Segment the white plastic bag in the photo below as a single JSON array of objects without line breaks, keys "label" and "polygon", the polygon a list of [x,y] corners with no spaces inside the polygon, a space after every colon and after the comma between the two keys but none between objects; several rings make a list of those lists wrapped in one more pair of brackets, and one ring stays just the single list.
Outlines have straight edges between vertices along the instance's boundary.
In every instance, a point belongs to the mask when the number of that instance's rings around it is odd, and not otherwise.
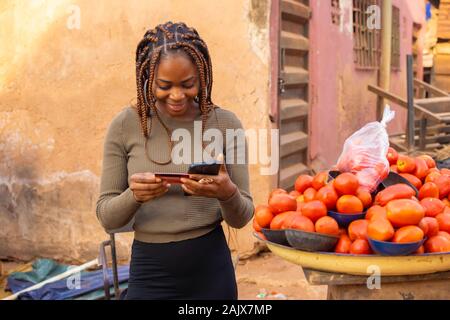
[{"label": "white plastic bag", "polygon": [[345,141],[343,150],[338,160],[337,167],[340,172],[353,172],[357,177],[361,186],[372,192],[373,192],[381,181],[386,178],[389,172],[389,163],[386,157],[389,146],[389,138],[386,130],[386,126],[395,116],[395,111],[392,111],[389,105],[386,105],[381,122],[372,122],[367,124],[359,130],[354,133]]}]

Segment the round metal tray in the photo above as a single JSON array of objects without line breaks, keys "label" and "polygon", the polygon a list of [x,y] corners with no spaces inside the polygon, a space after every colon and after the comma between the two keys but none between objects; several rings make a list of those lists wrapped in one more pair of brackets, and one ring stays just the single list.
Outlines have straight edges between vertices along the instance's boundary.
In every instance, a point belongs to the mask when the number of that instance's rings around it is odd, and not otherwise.
[{"label": "round metal tray", "polygon": [[292,263],[299,265],[303,267],[327,272],[351,274],[356,275],[371,275],[373,271],[374,266],[379,268],[382,276],[416,275],[448,271],[450,270],[450,252],[446,253],[429,253],[416,255],[402,256],[361,255],[345,254],[339,254],[332,252],[310,252],[298,250],[293,248],[273,243],[258,237],[258,239],[266,243],[269,249],[276,255]]}]

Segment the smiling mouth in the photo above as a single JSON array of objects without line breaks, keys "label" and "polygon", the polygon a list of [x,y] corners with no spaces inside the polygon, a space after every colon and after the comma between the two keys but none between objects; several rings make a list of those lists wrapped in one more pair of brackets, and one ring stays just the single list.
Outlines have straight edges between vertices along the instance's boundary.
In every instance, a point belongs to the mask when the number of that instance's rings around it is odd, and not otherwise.
[{"label": "smiling mouth", "polygon": [[176,104],[167,103],[168,108],[174,111],[180,111],[184,109],[186,105],[186,103]]}]

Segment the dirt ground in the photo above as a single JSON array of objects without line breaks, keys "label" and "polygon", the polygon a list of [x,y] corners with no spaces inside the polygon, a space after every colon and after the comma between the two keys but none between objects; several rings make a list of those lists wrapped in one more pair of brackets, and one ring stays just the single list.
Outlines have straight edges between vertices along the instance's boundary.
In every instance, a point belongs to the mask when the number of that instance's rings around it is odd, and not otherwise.
[{"label": "dirt ground", "polygon": [[[276,256],[269,252],[263,252],[252,257],[239,262],[236,269],[236,275],[240,300],[261,300],[265,299],[269,300],[280,299],[298,300],[321,299],[325,299],[327,286],[310,286],[305,279],[301,267],[288,262]],[[3,275],[18,268],[25,269],[28,265],[25,263],[3,261]],[[0,290],[0,299],[10,294]]]},{"label": "dirt ground", "polygon": [[236,274],[240,300],[255,299],[280,299],[299,300],[326,299],[327,290],[327,286],[310,286],[307,282],[300,266],[288,262],[269,252],[264,252],[255,257],[241,261],[236,268]]}]

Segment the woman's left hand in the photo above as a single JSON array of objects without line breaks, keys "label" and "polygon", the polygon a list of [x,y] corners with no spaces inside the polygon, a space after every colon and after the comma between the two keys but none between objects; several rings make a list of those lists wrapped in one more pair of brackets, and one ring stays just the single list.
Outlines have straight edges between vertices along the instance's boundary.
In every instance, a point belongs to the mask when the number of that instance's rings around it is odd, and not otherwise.
[{"label": "woman's left hand", "polygon": [[[182,184],[181,186],[184,191],[192,195],[197,196],[201,196],[213,198],[217,198],[219,200],[226,200],[230,198],[236,191],[237,187],[231,180],[226,169],[226,166],[223,161],[218,174],[219,175],[212,175],[190,174],[189,179],[185,178],[181,179]],[[211,183],[204,183],[198,182],[202,179],[202,181],[211,181]]]}]

